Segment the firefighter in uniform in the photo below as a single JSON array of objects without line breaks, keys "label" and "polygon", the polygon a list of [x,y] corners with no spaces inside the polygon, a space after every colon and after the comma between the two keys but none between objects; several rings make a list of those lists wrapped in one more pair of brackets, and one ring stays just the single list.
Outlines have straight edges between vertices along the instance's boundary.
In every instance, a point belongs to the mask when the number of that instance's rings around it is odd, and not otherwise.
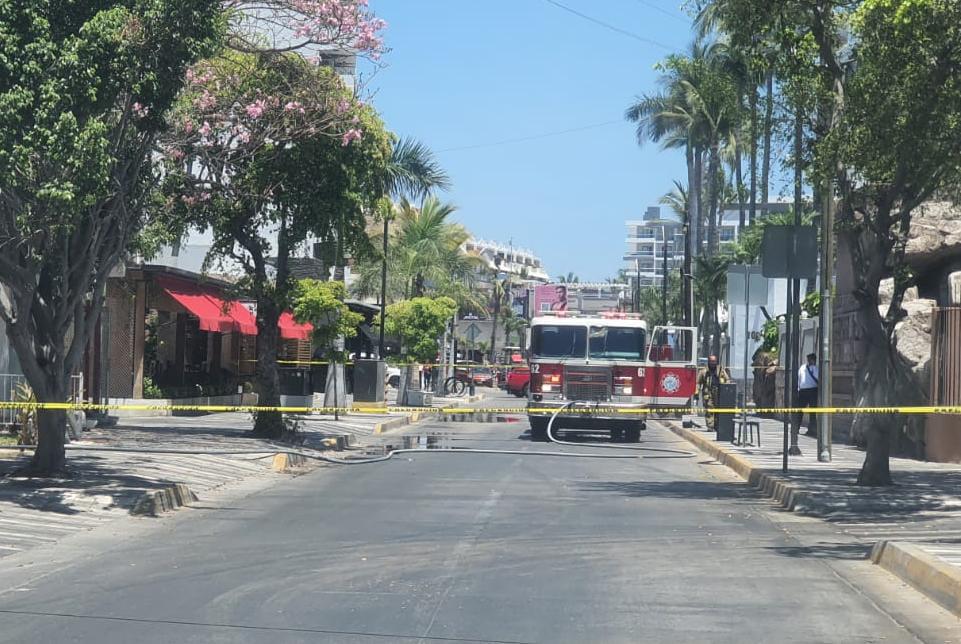
[{"label": "firefighter in uniform", "polygon": [[707,411],[715,407],[719,396],[719,385],[731,381],[726,371],[718,366],[718,358],[712,354],[708,359],[707,368],[700,373],[698,380],[698,388],[705,411],[706,428],[710,430],[715,429],[715,414]]}]

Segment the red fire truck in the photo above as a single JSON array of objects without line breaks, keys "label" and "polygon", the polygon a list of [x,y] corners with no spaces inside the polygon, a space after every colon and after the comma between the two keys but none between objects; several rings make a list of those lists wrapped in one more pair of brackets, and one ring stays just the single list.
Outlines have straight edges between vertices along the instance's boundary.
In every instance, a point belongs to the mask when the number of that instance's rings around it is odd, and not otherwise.
[{"label": "red fire truck", "polygon": [[557,313],[536,317],[531,321],[529,358],[531,375],[528,400],[528,412],[533,440],[547,440],[547,424],[554,412],[574,402],[559,414],[551,427],[552,434],[558,429],[608,433],[613,441],[636,442],[645,426],[646,414],[638,412],[660,408],[690,407],[696,389],[697,373],[696,353],[697,331],[696,327],[656,326],[649,338],[647,324],[637,316],[623,313],[611,313],[592,316]]}]

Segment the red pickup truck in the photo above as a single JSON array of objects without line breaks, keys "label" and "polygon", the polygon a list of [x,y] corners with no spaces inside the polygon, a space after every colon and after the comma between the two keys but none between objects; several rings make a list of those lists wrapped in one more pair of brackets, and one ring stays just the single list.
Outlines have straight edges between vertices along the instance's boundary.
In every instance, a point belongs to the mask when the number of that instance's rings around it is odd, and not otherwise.
[{"label": "red pickup truck", "polygon": [[519,397],[527,397],[529,388],[530,378],[530,371],[529,367],[523,366],[518,366],[511,369],[507,375],[505,388],[507,392],[511,393]]}]

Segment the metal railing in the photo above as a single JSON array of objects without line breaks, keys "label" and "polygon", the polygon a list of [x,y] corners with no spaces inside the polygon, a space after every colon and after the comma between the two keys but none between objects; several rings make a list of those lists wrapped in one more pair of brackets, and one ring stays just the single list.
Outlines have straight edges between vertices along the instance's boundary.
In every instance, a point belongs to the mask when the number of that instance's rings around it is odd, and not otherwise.
[{"label": "metal railing", "polygon": [[[27,384],[26,377],[22,374],[0,374],[0,402],[10,402],[18,400],[21,385]],[[85,400],[84,378],[82,373],[71,376],[70,383],[70,395],[72,401],[80,402]],[[11,407],[0,407],[0,427],[15,424],[19,410]]]}]

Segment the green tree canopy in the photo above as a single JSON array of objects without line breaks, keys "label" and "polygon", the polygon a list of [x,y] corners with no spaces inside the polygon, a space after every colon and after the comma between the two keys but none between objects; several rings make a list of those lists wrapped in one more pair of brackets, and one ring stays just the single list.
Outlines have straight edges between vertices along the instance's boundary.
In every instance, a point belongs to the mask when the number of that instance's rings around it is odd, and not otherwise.
[{"label": "green tree canopy", "polygon": [[386,332],[400,339],[402,357],[406,360],[423,363],[434,362],[438,351],[438,342],[448,323],[457,311],[457,304],[453,299],[446,297],[417,297],[389,305],[386,314]]},{"label": "green tree canopy", "polygon": [[[151,153],[166,112],[182,86],[186,67],[215,48],[224,27],[218,3],[201,0],[92,0],[66,3],[52,0],[21,0],[0,3],[0,247],[0,281],[9,291],[0,308],[13,347],[31,387],[41,402],[65,402],[69,377],[77,371],[92,330],[102,310],[108,274],[139,242],[138,235],[150,222],[150,189],[156,177],[151,164]],[[39,445],[28,471],[37,474],[59,474],[65,472],[64,410],[41,409],[39,413]]]},{"label": "green tree canopy", "polygon": [[311,279],[304,279],[297,282],[293,295],[293,316],[298,323],[310,323],[313,327],[313,343],[324,350],[330,356],[338,360],[344,358],[332,349],[336,338],[351,338],[357,334],[359,325],[364,321],[363,316],[350,310],[343,300],[346,296],[346,289],[343,282],[335,281],[327,282]]}]

